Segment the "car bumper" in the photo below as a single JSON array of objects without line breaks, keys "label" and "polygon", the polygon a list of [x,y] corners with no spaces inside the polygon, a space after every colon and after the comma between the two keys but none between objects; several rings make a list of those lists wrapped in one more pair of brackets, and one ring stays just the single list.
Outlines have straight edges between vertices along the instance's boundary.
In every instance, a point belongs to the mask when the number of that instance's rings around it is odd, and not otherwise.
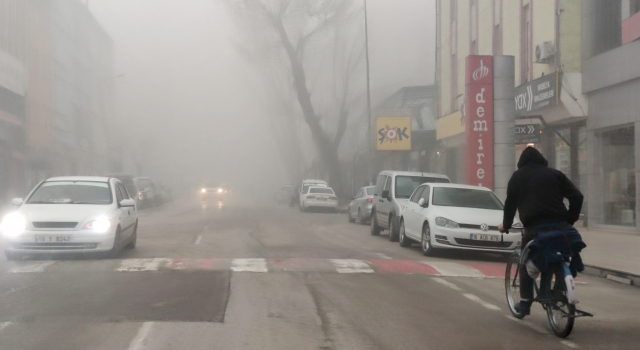
[{"label": "car bumper", "polygon": [[[15,253],[36,254],[75,253],[100,252],[108,251],[112,249],[115,241],[115,231],[111,230],[105,233],[97,233],[86,230],[76,231],[55,231],[40,230],[36,231],[27,231],[17,236],[4,236],[5,246],[6,251]],[[65,242],[35,242],[35,235],[48,236],[68,236],[69,240]]]},{"label": "car bumper", "polygon": [[318,208],[337,208],[339,202],[335,201],[304,201],[304,207],[307,208],[315,207]]},{"label": "car bumper", "polygon": [[[490,252],[511,252],[520,246],[520,237],[516,235],[502,235],[496,231],[485,231],[469,229],[451,229],[436,226],[432,228],[431,232],[432,240],[432,246],[436,248],[470,250]],[[477,240],[471,239],[471,234],[477,234],[488,235],[496,237],[497,241],[493,241]]]}]

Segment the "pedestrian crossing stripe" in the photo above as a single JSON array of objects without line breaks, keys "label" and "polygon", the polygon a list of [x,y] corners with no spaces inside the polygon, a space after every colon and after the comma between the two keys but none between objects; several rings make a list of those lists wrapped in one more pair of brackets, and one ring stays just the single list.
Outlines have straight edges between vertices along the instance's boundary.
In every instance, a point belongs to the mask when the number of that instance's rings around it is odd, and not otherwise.
[{"label": "pedestrian crossing stripe", "polygon": [[137,259],[107,260],[70,260],[48,261],[11,261],[1,265],[0,270],[5,273],[44,273],[67,272],[120,272],[124,273],[139,272],[180,271],[184,270],[199,271],[230,271],[234,273],[314,272],[323,273],[354,274],[411,274],[453,277],[488,278],[504,278],[504,264],[487,262],[460,262],[438,261],[402,260],[377,259],[372,260],[352,259],[318,259],[292,258],[280,259],[246,258],[229,259],[225,258],[197,259],[155,258],[139,258]]}]

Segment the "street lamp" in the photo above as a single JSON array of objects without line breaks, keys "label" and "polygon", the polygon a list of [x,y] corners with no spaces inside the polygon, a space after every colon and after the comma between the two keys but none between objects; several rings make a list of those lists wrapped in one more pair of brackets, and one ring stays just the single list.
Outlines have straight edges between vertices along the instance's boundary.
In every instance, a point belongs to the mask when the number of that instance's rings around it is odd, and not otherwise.
[{"label": "street lamp", "polygon": [[367,0],[364,0],[364,4],[365,44],[366,74],[367,88],[367,139],[370,139],[374,142],[367,142],[370,148],[369,170],[368,173],[369,183],[373,177],[373,166],[375,142],[375,137],[371,138],[372,134],[372,120],[371,107],[370,84],[370,73],[369,56],[368,33]]}]

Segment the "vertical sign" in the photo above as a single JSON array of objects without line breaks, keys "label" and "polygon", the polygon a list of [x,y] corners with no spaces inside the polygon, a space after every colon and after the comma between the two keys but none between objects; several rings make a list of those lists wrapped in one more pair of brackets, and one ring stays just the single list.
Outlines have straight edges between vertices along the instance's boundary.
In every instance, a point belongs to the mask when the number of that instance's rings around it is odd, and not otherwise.
[{"label": "vertical sign", "polygon": [[493,56],[485,56],[473,55],[466,58],[466,115],[465,128],[466,150],[466,182],[471,185],[483,186],[493,190],[493,170],[494,166],[493,151],[494,134],[493,113]]}]

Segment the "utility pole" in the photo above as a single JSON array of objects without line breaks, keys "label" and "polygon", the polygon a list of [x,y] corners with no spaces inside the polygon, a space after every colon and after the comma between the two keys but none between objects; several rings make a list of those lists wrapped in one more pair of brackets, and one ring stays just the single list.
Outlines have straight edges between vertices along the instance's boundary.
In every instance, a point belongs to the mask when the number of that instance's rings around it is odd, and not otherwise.
[{"label": "utility pole", "polygon": [[370,74],[369,55],[368,32],[367,2],[367,0],[364,0],[365,40],[365,48],[366,70],[367,92],[367,138],[374,142],[367,142],[367,144],[370,148],[369,156],[369,163],[368,180],[370,183],[373,176],[373,166],[375,150],[375,137],[373,137],[372,128],[371,100],[370,91]]}]

